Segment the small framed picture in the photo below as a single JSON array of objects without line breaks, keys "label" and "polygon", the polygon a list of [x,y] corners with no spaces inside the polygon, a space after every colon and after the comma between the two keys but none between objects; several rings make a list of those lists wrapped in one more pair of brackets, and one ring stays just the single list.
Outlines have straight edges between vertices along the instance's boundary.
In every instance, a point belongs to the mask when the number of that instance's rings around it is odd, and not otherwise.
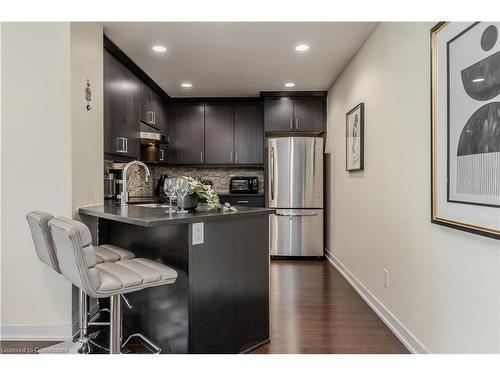
[{"label": "small framed picture", "polygon": [[358,171],[364,169],[364,103],[360,103],[346,114],[346,171]]}]

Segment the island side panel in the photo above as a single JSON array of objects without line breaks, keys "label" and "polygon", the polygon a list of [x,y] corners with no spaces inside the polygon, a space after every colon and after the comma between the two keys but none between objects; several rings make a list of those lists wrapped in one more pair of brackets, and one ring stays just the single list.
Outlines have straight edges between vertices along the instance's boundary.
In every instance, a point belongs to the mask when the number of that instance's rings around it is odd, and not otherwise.
[{"label": "island side panel", "polygon": [[269,282],[268,215],[240,217],[235,216],[230,219],[208,221],[204,223],[204,244],[191,245],[189,262],[190,276],[190,353],[240,353],[269,340]]},{"label": "island side panel", "polygon": [[139,332],[143,334],[160,347],[163,353],[188,353],[188,331],[189,327],[188,314],[188,244],[189,224],[170,225],[155,227],[143,227],[99,218],[99,243],[108,243],[123,247],[135,253],[136,258],[146,258],[159,262],[175,269],[179,276],[174,284],[154,287],[131,293],[125,295],[132,305],[132,310],[122,303],[123,313],[124,334],[123,341],[127,338],[126,332],[131,333]]}]

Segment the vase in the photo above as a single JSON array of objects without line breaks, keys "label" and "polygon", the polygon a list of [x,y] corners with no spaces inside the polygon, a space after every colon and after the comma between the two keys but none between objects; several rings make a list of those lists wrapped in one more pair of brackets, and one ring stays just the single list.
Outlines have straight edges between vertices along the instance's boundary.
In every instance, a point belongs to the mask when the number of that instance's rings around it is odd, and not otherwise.
[{"label": "vase", "polygon": [[[198,197],[196,193],[190,193],[192,194],[187,194],[184,198],[184,209],[187,210],[192,210],[196,209],[198,202]],[[177,199],[177,208],[181,208],[182,199]]]}]

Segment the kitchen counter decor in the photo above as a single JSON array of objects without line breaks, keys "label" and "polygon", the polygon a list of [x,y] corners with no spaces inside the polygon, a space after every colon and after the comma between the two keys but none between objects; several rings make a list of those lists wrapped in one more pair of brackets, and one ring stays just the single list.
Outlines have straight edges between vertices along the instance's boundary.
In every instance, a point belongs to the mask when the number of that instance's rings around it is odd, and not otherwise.
[{"label": "kitchen counter decor", "polygon": [[187,180],[190,187],[190,193],[195,193],[198,197],[206,201],[209,210],[218,209],[224,211],[237,211],[237,209],[228,203],[221,204],[218,194],[213,190],[212,185],[204,184],[202,180],[187,176],[181,177]]}]

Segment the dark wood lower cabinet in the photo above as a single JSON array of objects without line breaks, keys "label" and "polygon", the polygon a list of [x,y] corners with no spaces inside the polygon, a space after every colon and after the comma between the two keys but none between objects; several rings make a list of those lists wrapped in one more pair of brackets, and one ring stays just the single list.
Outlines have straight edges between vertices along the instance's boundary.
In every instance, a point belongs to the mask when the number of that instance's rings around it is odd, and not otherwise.
[{"label": "dark wood lower cabinet", "polygon": [[99,243],[110,243],[133,250],[136,256],[160,262],[176,269],[179,277],[174,284],[154,287],[126,294],[133,308],[123,307],[123,323],[125,332],[141,332],[159,346],[163,353],[241,353],[269,341],[269,261],[268,244],[269,222],[268,215],[255,215],[204,221],[204,244],[191,245],[192,232],[190,223],[152,227],[143,227],[99,218]]},{"label": "dark wood lower cabinet", "polygon": [[191,317],[190,351],[194,353],[241,353],[267,341],[269,337],[269,287],[268,216],[248,217],[235,221],[228,219],[224,225],[209,222],[205,223],[205,234],[211,233],[207,244],[193,247],[190,261],[191,286],[190,291]]},{"label": "dark wood lower cabinet", "polygon": [[221,202],[224,203],[228,202],[230,204],[234,206],[238,206],[261,207],[265,207],[265,199],[264,195],[245,195],[220,195]]}]

